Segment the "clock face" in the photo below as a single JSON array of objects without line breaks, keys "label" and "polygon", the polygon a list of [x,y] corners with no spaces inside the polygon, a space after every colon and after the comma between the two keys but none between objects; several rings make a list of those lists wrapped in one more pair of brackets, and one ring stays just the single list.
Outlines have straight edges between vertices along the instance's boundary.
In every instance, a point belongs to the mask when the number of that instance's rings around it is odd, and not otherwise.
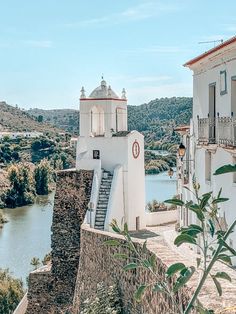
[{"label": "clock face", "polygon": [[138,142],[136,141],[138,140],[135,140],[132,146],[132,153],[134,158],[137,159],[139,157],[140,153],[140,146]]}]

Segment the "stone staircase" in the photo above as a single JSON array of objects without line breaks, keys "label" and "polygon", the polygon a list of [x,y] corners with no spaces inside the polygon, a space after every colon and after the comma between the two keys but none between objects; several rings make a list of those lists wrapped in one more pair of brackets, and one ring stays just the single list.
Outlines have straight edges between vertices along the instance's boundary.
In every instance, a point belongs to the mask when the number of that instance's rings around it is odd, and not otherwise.
[{"label": "stone staircase", "polygon": [[113,175],[109,172],[105,171],[104,170],[103,175],[101,182],[99,193],[98,203],[97,206],[95,220],[95,225],[94,227],[95,229],[104,230],[104,228],[106,216],[110,192],[112,181]]}]

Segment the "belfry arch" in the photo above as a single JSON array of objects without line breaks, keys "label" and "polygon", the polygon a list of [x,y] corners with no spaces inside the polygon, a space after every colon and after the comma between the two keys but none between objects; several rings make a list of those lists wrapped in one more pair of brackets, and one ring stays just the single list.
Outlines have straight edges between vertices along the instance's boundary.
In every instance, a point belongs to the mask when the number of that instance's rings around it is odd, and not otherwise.
[{"label": "belfry arch", "polygon": [[94,136],[104,136],[105,130],[105,124],[104,111],[101,107],[97,106],[93,106],[90,112],[90,124],[91,134]]}]

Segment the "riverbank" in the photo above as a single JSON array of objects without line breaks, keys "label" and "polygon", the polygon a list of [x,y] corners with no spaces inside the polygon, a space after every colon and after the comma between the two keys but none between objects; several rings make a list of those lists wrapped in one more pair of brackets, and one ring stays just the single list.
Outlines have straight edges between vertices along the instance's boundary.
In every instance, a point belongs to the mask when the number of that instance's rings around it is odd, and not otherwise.
[{"label": "riverbank", "polygon": [[175,167],[176,165],[176,157],[175,155],[171,153],[167,154],[159,154],[154,151],[147,150],[146,152],[145,150],[145,173],[148,174],[158,174],[167,171],[171,168]]},{"label": "riverbank", "polygon": [[[22,278],[25,284],[28,273],[34,269],[30,264],[33,257],[38,257],[41,261],[47,253],[51,251],[51,229],[54,198],[54,192],[47,196],[37,198],[37,203],[27,206],[20,207],[12,209],[4,208],[3,213],[9,221],[0,231],[0,268],[8,268],[13,275],[18,278]],[[155,199],[162,201],[172,197],[176,192],[176,185],[175,174],[172,179],[169,179],[168,173],[164,172],[157,175],[146,175],[145,179],[146,193],[146,203]]]}]

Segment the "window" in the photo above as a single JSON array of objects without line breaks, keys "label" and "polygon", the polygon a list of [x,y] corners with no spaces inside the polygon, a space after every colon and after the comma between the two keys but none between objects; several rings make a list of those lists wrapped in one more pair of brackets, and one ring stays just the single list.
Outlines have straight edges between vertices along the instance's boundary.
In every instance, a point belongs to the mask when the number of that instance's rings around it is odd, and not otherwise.
[{"label": "window", "polygon": [[220,71],[220,94],[223,95],[227,93],[227,80],[226,71],[224,70],[225,71]]},{"label": "window", "polygon": [[207,181],[211,181],[211,152],[207,151],[205,153],[205,180]]},{"label": "window", "polygon": [[[232,173],[233,177],[233,183],[236,183],[236,172],[234,172]],[[233,159],[233,163],[235,166],[236,162],[236,156],[234,156]]]}]

